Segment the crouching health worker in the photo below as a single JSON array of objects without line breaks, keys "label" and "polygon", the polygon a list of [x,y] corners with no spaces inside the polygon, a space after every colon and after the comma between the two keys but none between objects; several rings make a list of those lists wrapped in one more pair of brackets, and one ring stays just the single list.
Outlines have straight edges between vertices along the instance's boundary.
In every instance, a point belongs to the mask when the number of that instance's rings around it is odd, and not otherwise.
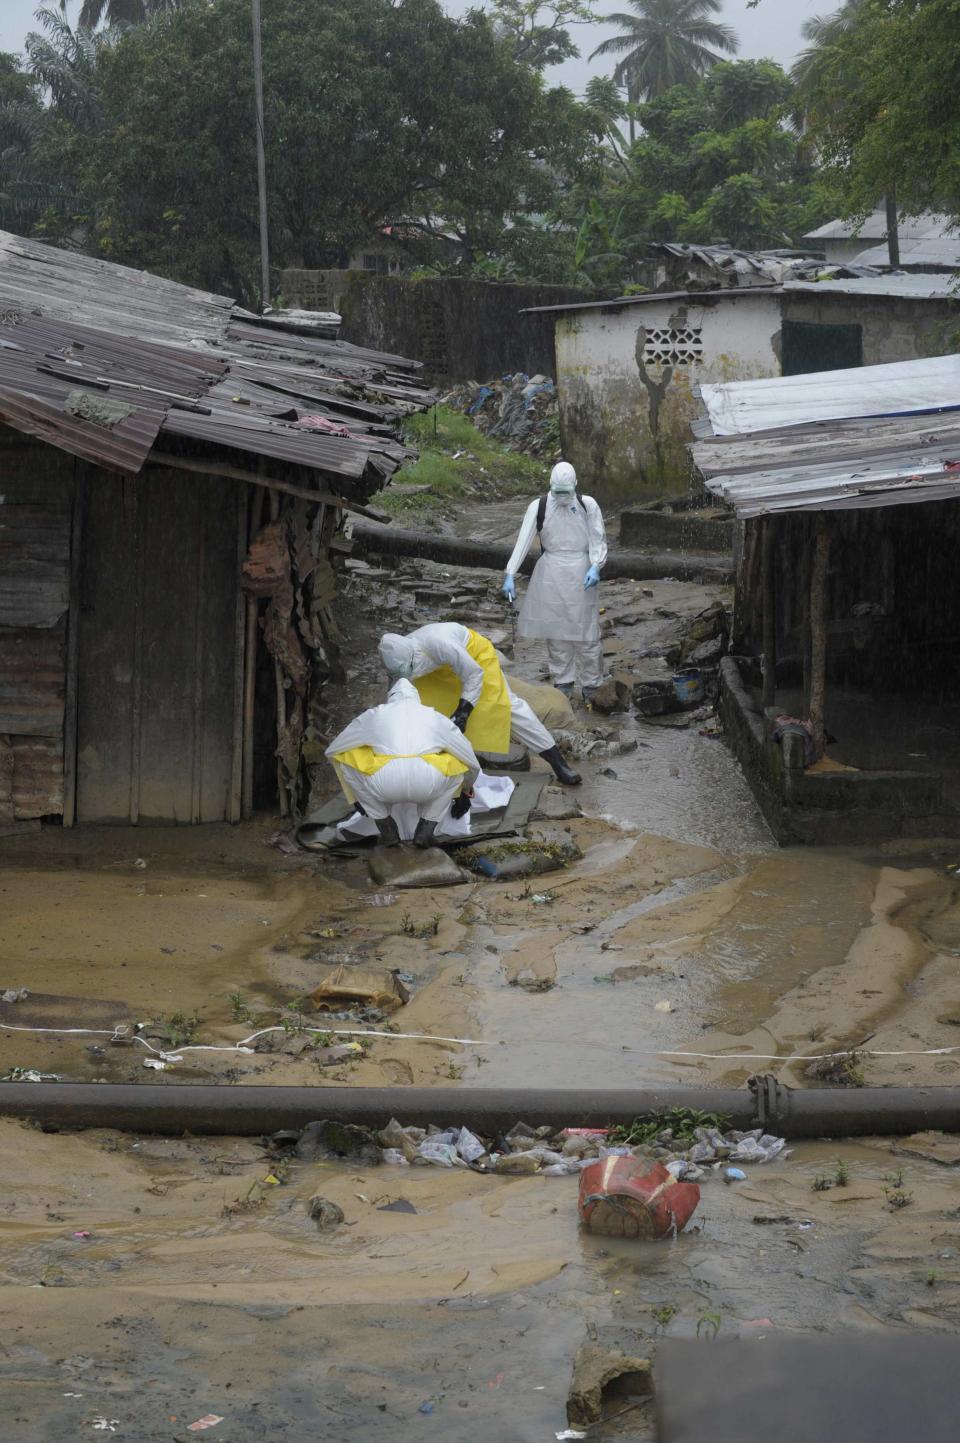
[{"label": "crouching health worker", "polygon": [[552,470],[549,495],[532,502],[526,511],[514,551],[509,560],[502,591],[511,603],[516,597],[516,577],[536,534],[543,550],[536,563],[521,607],[517,632],[520,637],[546,639],[550,674],[553,685],[569,696],[578,680],[585,701],[589,702],[602,680],[603,661],[597,586],[607,555],[604,521],[599,505],[592,497],[578,494],[576,471],[570,463],[560,462]]},{"label": "crouching health worker", "polygon": [[448,815],[461,818],[469,809],[472,792],[481,770],[471,743],[450,720],[422,702],[413,684],[401,678],[391,687],[386,703],[364,711],[335,738],[325,753],[333,764],[345,796],[375,823],[381,842],[388,847],[400,844],[401,836],[394,811],[413,805],[417,819],[412,841],[419,847],[431,846],[437,825]]},{"label": "crouching health worker", "polygon": [[389,675],[412,680],[422,701],[440,711],[462,730],[477,751],[506,757],[512,740],[538,754],[550,765],[559,781],[570,786],[580,784],[582,778],[567,766],[557,744],[526,701],[512,693],[492,643],[486,637],[458,623],[446,622],[424,625],[407,636],[385,633],[380,644],[380,656]]}]

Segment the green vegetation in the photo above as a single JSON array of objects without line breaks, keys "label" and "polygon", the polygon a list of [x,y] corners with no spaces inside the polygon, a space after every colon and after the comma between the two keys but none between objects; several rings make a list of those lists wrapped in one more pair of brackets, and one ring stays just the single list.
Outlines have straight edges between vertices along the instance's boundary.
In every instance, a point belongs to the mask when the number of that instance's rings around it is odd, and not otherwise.
[{"label": "green vegetation", "polygon": [[607,1138],[611,1144],[634,1146],[655,1143],[660,1134],[668,1129],[673,1133],[673,1142],[682,1146],[691,1146],[696,1140],[695,1133],[697,1129],[704,1128],[722,1132],[729,1127],[729,1119],[723,1116],[680,1107],[654,1114],[647,1118],[634,1120],[631,1124],[617,1125],[610,1128]]},{"label": "green vegetation", "polygon": [[546,488],[548,469],[542,463],[522,453],[513,451],[477,430],[467,416],[449,407],[439,406],[429,412],[409,418],[404,431],[409,442],[419,450],[418,460],[401,468],[393,479],[393,486],[413,485],[428,486],[429,490],[408,495],[396,494],[390,487],[377,498],[378,505],[399,519],[456,514],[456,500],[471,497],[489,500],[538,494]]},{"label": "green vegetation", "polygon": [[193,1042],[202,1019],[197,1014],[189,1015],[179,1011],[170,1015],[163,1024],[168,1044],[172,1049],[187,1045]]}]

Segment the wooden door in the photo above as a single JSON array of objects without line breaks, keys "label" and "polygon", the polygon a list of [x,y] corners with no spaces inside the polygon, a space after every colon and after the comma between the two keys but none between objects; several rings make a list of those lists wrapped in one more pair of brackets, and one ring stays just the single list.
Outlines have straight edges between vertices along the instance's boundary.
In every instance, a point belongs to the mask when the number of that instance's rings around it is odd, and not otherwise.
[{"label": "wooden door", "polygon": [[81,822],[212,822],[239,819],[240,795],[242,664],[242,610],[239,583],[239,487],[230,481],[180,472],[153,471],[131,480],[97,472],[88,479],[84,500],[77,691],[77,820]]}]

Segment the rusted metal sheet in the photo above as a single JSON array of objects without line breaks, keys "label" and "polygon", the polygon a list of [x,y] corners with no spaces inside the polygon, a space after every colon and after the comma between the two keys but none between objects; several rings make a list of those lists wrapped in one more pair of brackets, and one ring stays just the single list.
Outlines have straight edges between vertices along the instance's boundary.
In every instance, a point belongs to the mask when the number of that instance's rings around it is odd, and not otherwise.
[{"label": "rusted metal sheet", "polygon": [[45,314],[102,328],[115,335],[129,335],[186,346],[200,336],[214,343],[223,338],[234,304],[231,298],[195,290],[164,278],[0,231],[0,309],[28,314],[39,304]]},{"label": "rusted metal sheet", "polygon": [[62,814],[64,789],[62,737],[30,737],[14,736],[9,739],[13,758],[12,781],[12,809],[14,819],[21,820]]},{"label": "rusted metal sheet", "polygon": [[66,618],[51,628],[10,628],[0,626],[0,733],[39,736],[56,736],[62,731],[64,714]]},{"label": "rusted metal sheet", "polygon": [[149,455],[159,432],[163,413],[135,407],[126,419],[111,429],[69,414],[62,405],[0,389],[0,419],[22,432],[107,469],[134,473],[139,471]]}]

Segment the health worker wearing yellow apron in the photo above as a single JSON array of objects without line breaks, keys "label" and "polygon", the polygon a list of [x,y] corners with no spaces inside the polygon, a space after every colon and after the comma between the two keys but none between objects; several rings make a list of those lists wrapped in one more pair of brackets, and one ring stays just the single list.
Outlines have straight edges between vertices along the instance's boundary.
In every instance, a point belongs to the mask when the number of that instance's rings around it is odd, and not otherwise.
[{"label": "health worker wearing yellow apron", "polygon": [[413,804],[417,820],[412,839],[416,846],[429,847],[438,824],[450,812],[457,818],[468,810],[470,796],[481,770],[471,743],[450,720],[422,702],[411,682],[399,679],[391,688],[386,704],[370,708],[355,719],[334,740],[325,753],[333,763],[345,796],[375,823],[383,845],[394,846],[402,840],[396,816]]},{"label": "health worker wearing yellow apron", "polygon": [[550,765],[558,779],[566,785],[578,785],[582,778],[567,766],[557,744],[527,702],[511,692],[492,643],[480,633],[458,623],[431,623],[405,636],[389,633],[383,636],[378,650],[389,676],[413,681],[422,701],[452,719],[478,752],[506,756],[512,741],[537,753]]}]

